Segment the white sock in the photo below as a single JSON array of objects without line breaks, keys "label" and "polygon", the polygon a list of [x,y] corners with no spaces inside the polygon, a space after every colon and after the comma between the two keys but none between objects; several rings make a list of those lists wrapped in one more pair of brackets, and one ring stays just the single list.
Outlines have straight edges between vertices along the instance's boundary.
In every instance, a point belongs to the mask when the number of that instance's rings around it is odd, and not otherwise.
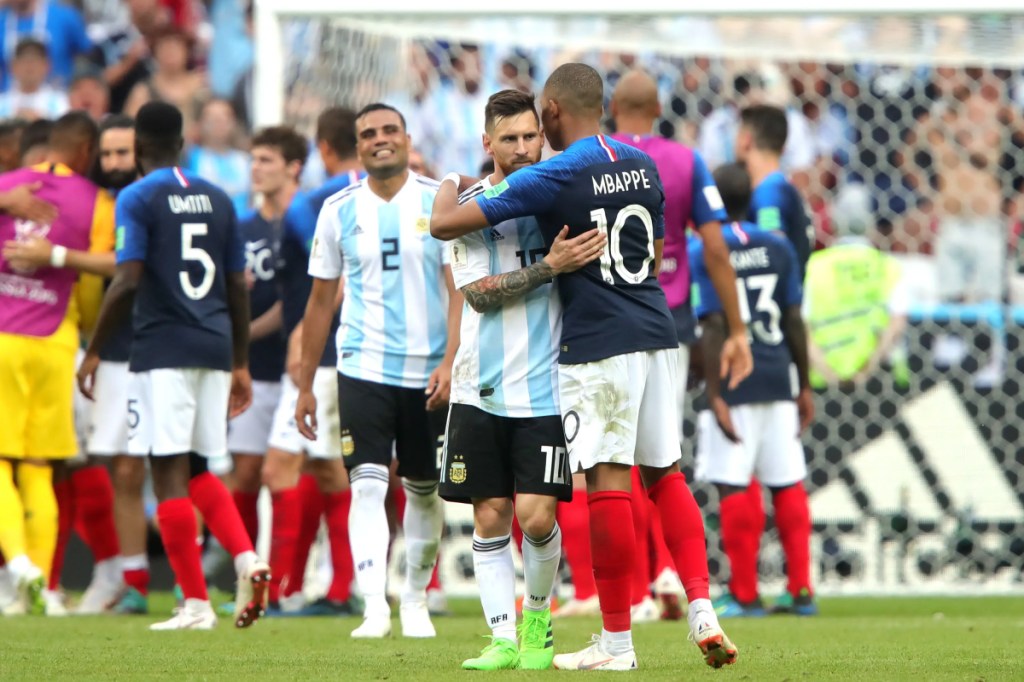
[{"label": "white sock", "polygon": [[414,481],[403,479],[403,484],[406,494],[406,504],[403,521],[406,558],[406,574],[401,596],[402,603],[424,602],[426,598],[426,591],[437,557],[437,552],[443,526],[443,506],[437,494],[438,482]]},{"label": "white sock", "polygon": [[236,575],[240,577],[245,576],[252,564],[260,560],[259,559],[258,555],[252,550],[242,552],[233,558]]},{"label": "white sock", "polygon": [[688,621],[692,627],[696,620],[700,619],[704,620],[713,625],[718,625],[718,619],[713,605],[710,599],[696,599],[689,603],[688,612]]},{"label": "white sock", "polygon": [[122,572],[132,570],[148,570],[149,568],[148,556],[145,554],[139,554],[135,555],[125,556],[121,558],[121,568]]},{"label": "white sock", "polygon": [[615,656],[621,655],[626,653],[633,649],[631,630],[620,632],[609,632],[602,629],[601,639],[604,650],[609,654]]},{"label": "white sock", "polygon": [[486,622],[491,629],[494,637],[516,641],[515,576],[510,535],[493,538],[482,538],[474,532],[473,539],[473,556],[474,570]]},{"label": "white sock", "polygon": [[26,554],[22,554],[7,560],[7,567],[16,583],[32,570],[33,564]]},{"label": "white sock", "polygon": [[120,557],[114,557],[97,563],[94,568],[93,579],[98,579],[111,584],[120,584],[122,581],[122,571]]},{"label": "white sock", "polygon": [[373,463],[356,466],[350,473],[352,497],[349,519],[349,535],[358,587],[365,601],[364,616],[391,614],[386,599],[387,556],[390,533],[385,507],[385,503],[388,487],[388,468]]},{"label": "white sock", "polygon": [[559,526],[556,522],[549,534],[540,539],[534,539],[527,535],[524,536],[523,557],[526,591],[523,608],[531,610],[543,610],[549,607],[550,596],[554,586],[561,556],[561,534]]}]

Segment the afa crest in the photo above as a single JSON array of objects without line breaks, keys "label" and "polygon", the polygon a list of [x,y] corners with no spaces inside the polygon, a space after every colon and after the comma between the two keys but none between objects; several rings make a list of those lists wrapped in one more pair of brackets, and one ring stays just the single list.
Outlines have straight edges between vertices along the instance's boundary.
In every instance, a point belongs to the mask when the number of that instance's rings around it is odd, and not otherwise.
[{"label": "afa crest", "polygon": [[450,465],[449,474],[449,480],[455,484],[460,484],[466,481],[467,475],[466,467],[461,456],[454,456],[455,461]]},{"label": "afa crest", "polygon": [[422,234],[429,233],[429,218],[425,216],[422,216],[417,219],[416,224],[416,232]]},{"label": "afa crest", "polygon": [[346,431],[341,438],[342,454],[346,457],[352,455],[355,449],[354,445],[354,441],[351,435]]}]

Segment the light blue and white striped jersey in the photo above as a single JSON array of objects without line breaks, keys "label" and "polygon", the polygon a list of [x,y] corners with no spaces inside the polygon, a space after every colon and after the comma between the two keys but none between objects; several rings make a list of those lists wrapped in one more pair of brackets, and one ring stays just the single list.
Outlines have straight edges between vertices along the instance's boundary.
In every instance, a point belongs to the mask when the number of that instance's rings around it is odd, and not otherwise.
[{"label": "light blue and white striped jersey", "polygon": [[51,119],[56,119],[69,111],[69,102],[65,93],[50,86],[45,85],[33,93],[25,93],[13,88],[0,96],[0,119],[25,117],[25,112],[34,112],[38,118]]},{"label": "light blue and white striped jersey", "polygon": [[188,154],[186,161],[187,169],[222,189],[231,199],[238,216],[245,213],[250,205],[250,196],[251,182],[250,167],[251,163],[249,154],[241,150],[233,149],[223,152],[195,145]]},{"label": "light blue and white striped jersey", "polygon": [[[495,310],[479,313],[465,303],[462,315],[459,349],[453,364],[451,402],[474,406],[486,412],[503,417],[522,418],[559,415],[557,365],[561,332],[561,304],[554,283],[547,283]],[[451,241],[449,245],[455,287],[460,289],[485,277],[516,271],[542,259],[548,251],[535,217],[524,217],[510,220]],[[492,186],[486,177],[460,196],[460,203],[469,200]]]},{"label": "light blue and white striped jersey", "polygon": [[444,266],[449,265],[445,245],[430,235],[429,220],[439,183],[411,172],[405,185],[388,203],[371,191],[366,180],[348,186],[325,201],[318,218],[308,268],[309,275],[326,280],[344,276],[344,299],[337,339],[339,372],[356,379],[409,388],[426,388],[430,374],[444,357],[447,341],[448,294]]}]

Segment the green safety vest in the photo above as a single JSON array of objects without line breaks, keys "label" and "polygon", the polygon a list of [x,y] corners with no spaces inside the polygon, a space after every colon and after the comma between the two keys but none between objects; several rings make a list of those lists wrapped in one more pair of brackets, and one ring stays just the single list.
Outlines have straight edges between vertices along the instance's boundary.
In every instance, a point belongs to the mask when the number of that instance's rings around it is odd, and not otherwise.
[{"label": "green safety vest", "polygon": [[[830,368],[842,379],[850,379],[863,367],[875,350],[879,337],[889,323],[888,302],[900,275],[900,266],[894,258],[866,244],[838,244],[813,254],[808,263],[805,285],[806,295],[810,303],[807,320],[812,340],[823,352]],[[814,387],[823,387],[827,384],[822,376],[812,370],[811,382]]]}]

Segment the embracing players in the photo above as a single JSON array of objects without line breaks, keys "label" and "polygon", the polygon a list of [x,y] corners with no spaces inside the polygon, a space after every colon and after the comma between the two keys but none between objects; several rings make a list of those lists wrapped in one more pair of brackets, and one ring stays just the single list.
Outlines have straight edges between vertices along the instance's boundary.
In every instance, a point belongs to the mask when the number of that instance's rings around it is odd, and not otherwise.
[{"label": "embracing players", "polygon": [[[538,164],[523,168],[474,200],[458,206],[455,183],[442,182],[431,221],[431,233],[448,240],[520,216],[535,215],[547,244],[568,224],[575,235],[593,224],[609,241],[599,260],[561,277],[558,286],[563,305],[563,327],[560,343],[559,390],[565,435],[573,468],[582,468],[587,475],[594,565],[604,624],[602,635],[580,652],[555,656],[554,667],[587,670],[628,670],[638,667],[630,630],[631,575],[636,551],[630,499],[630,466],[640,464],[643,481],[663,520],[667,543],[678,565],[697,556],[706,563],[705,539],[699,510],[680,470],[676,406],[678,342],[672,318],[657,278],[664,227],[664,195],[655,165],[645,153],[599,134],[604,86],[598,72],[585,64],[560,65],[546,82],[541,101],[544,132],[553,149],[564,153]],[[717,667],[736,661],[737,651],[720,627],[708,595],[706,577],[699,597],[690,603],[690,632],[709,665]],[[735,385],[750,372],[750,351],[734,294],[723,286],[731,330],[722,353],[722,367]]]},{"label": "embracing players", "polygon": [[[570,241],[559,235],[548,252],[536,218],[528,217],[504,221],[489,230],[470,233],[450,243],[451,266],[455,283],[465,297],[459,348],[453,368],[451,404],[440,475],[441,497],[454,502],[472,502],[474,510],[473,565],[486,621],[492,630],[492,640],[479,657],[465,661],[462,668],[480,670],[550,668],[554,654],[549,601],[561,556],[561,532],[554,519],[558,500],[571,500],[572,485],[558,405],[557,355],[561,326],[561,306],[555,291],[554,276],[577,269],[600,256],[607,240],[594,229]],[[497,187],[507,176],[540,160],[543,142],[533,96],[511,89],[492,94],[485,108],[484,148],[495,161],[495,172],[464,192],[459,199],[462,204]],[[514,496],[514,511],[524,532],[523,556],[526,587],[522,624],[517,642],[515,579],[511,541]]]}]

